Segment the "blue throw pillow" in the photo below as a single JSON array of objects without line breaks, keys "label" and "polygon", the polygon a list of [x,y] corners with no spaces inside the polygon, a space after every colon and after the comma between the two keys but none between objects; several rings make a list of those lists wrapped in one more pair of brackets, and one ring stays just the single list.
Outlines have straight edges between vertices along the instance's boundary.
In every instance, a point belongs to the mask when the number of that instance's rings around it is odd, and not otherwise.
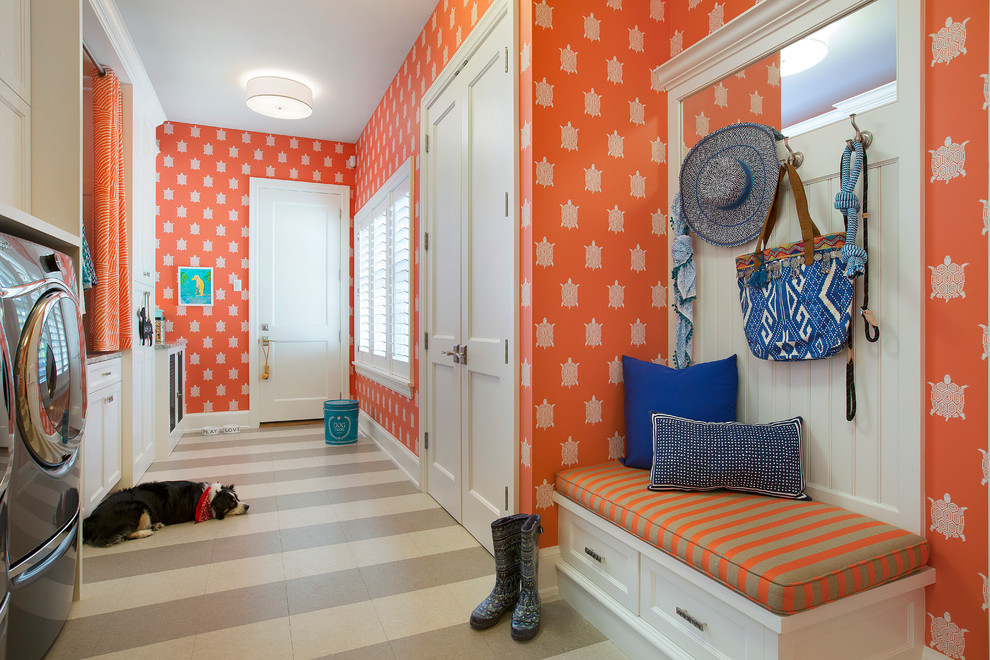
[{"label": "blue throw pillow", "polygon": [[803,492],[805,487],[802,465],[802,417],[764,424],[749,424],[734,422],[700,422],[654,412],[652,416],[653,443],[655,448],[649,490],[704,490],[727,489],[800,500],[812,499]]},{"label": "blue throw pillow", "polygon": [[655,411],[690,419],[718,422],[736,420],[737,389],[738,385],[736,354],[721,360],[697,364],[680,370],[623,356],[623,371],[625,406],[625,457],[622,463],[628,467],[651,469],[653,450],[650,413]]}]

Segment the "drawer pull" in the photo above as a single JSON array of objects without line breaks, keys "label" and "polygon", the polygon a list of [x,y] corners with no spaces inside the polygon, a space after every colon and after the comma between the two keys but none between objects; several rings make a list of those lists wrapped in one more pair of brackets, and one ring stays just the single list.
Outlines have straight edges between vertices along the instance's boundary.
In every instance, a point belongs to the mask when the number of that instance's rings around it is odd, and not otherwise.
[{"label": "drawer pull", "polygon": [[108,397],[107,397],[106,401],[109,403],[112,403],[114,399],[114,396],[112,395]]},{"label": "drawer pull", "polygon": [[676,607],[676,614],[685,620],[700,631],[705,632],[707,627],[707,623],[702,622],[692,616],[685,610],[679,607]]},{"label": "drawer pull", "polygon": [[106,377],[112,375],[112,372],[103,372],[102,375],[102,377]]},{"label": "drawer pull", "polygon": [[586,554],[599,563],[603,563],[603,557],[591,549],[586,546],[584,550]]}]

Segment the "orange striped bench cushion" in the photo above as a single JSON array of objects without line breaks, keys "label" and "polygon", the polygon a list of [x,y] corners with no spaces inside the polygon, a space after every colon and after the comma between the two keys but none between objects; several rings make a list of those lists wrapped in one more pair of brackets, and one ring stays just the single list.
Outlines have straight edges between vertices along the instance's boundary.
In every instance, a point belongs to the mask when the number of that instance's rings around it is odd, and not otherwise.
[{"label": "orange striped bench cushion", "polygon": [[777,614],[793,614],[897,579],[922,568],[929,558],[926,539],[879,521],[828,504],[780,499],[756,494],[725,491],[689,492],[655,492],[647,490],[650,472],[613,463],[563,470],[556,475],[556,488],[561,494]]}]

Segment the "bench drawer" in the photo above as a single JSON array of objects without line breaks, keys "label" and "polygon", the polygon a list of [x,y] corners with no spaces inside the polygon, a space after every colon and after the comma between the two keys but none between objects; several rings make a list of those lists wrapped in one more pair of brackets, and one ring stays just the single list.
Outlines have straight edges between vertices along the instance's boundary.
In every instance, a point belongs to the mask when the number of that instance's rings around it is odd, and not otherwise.
[{"label": "bench drawer", "polygon": [[[645,621],[670,638],[696,658],[723,659],[727,657],[738,660],[764,658],[764,627],[759,623],[644,555],[641,560],[642,573],[640,615]],[[684,571],[696,570],[685,566]]]},{"label": "bench drawer", "polygon": [[92,363],[87,365],[87,388],[88,392],[93,392],[105,387],[116,383],[121,380],[121,358],[117,357]]},{"label": "bench drawer", "polygon": [[569,564],[634,614],[638,613],[639,603],[639,553],[620,542],[606,532],[583,520],[563,508],[559,509],[559,526],[561,559]]}]

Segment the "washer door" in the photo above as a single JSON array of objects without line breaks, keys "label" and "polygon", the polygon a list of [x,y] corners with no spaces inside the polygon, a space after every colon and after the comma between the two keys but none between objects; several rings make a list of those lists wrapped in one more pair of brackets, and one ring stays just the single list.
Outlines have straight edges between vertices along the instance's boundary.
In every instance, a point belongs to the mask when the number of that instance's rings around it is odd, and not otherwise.
[{"label": "washer door", "polygon": [[15,382],[17,397],[17,423],[26,446],[36,462],[46,469],[59,473],[71,469],[82,437],[86,409],[84,356],[81,344],[82,324],[76,299],[66,290],[53,289],[40,297],[32,310],[24,326],[18,348]]}]

